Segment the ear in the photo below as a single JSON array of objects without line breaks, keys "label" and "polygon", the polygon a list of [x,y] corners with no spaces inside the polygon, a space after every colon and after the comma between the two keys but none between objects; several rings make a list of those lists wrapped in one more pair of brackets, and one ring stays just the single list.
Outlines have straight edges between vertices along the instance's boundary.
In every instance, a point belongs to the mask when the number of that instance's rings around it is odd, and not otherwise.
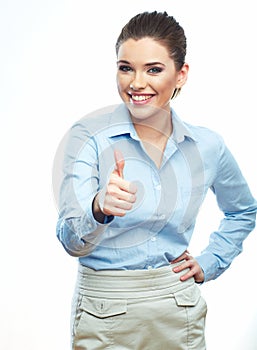
[{"label": "ear", "polygon": [[186,83],[188,75],[189,67],[190,66],[186,63],[184,63],[182,67],[178,73],[177,80],[176,88],[181,89],[184,84]]}]

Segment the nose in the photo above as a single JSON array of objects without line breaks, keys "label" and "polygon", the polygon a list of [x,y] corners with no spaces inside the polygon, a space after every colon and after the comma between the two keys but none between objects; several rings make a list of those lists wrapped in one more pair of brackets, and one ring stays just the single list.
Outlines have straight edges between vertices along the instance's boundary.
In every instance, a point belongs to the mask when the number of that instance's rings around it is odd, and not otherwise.
[{"label": "nose", "polygon": [[130,86],[134,87],[133,88],[133,90],[141,90],[145,88],[147,84],[147,82],[142,72],[136,72],[131,82],[130,81]]}]

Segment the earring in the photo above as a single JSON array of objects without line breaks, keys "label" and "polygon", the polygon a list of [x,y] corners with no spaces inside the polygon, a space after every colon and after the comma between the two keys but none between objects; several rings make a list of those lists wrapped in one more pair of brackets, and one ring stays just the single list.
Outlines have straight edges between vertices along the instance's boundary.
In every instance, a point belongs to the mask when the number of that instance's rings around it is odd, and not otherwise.
[{"label": "earring", "polygon": [[171,100],[177,97],[180,92],[181,88],[175,88],[175,89],[171,97]]}]

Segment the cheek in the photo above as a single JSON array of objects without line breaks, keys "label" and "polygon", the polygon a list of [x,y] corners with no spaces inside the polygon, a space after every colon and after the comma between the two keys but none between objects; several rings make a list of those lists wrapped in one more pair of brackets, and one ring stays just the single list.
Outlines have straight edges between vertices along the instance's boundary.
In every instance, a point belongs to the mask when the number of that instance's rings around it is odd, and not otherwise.
[{"label": "cheek", "polygon": [[120,90],[127,89],[128,83],[129,85],[129,80],[127,76],[122,76],[118,74],[117,75],[116,77],[117,85]]},{"label": "cheek", "polygon": [[176,86],[176,84],[174,80],[172,79],[166,79],[161,82],[160,83],[158,88],[157,89],[162,96],[164,98],[168,97],[169,99],[171,95],[172,95],[174,90]]},{"label": "cheek", "polygon": [[116,79],[117,89],[119,94],[123,101],[124,99],[124,102],[127,98],[127,86],[128,86],[125,80],[125,79],[122,78],[117,75]]},{"label": "cheek", "polygon": [[169,78],[163,79],[162,84],[165,90],[166,89],[173,89],[176,85],[176,79],[171,77],[172,78]]},{"label": "cheek", "polygon": [[172,75],[167,74],[164,76],[158,78],[160,79],[154,79],[148,82],[151,84],[157,89],[162,90],[173,89],[176,84],[176,78]]},{"label": "cheek", "polygon": [[121,83],[120,79],[117,78],[116,81],[118,91],[121,95],[121,93],[123,89],[122,83]]}]

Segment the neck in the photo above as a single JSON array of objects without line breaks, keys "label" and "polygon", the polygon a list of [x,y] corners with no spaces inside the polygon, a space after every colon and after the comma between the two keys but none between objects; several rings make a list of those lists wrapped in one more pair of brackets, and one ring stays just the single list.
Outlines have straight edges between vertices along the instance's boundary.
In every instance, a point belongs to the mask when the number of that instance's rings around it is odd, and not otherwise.
[{"label": "neck", "polygon": [[134,126],[147,154],[152,160],[159,169],[161,166],[164,153],[167,143],[168,139],[172,132],[172,125],[171,118],[169,118],[169,123],[168,121],[160,123],[158,123],[158,129],[152,124],[147,124],[137,123],[139,124],[134,123]]},{"label": "neck", "polygon": [[139,137],[143,141],[149,141],[155,143],[165,139],[166,140],[169,138],[173,131],[171,115],[165,111],[165,113],[161,112],[155,115],[144,120],[133,119],[133,123]]}]

